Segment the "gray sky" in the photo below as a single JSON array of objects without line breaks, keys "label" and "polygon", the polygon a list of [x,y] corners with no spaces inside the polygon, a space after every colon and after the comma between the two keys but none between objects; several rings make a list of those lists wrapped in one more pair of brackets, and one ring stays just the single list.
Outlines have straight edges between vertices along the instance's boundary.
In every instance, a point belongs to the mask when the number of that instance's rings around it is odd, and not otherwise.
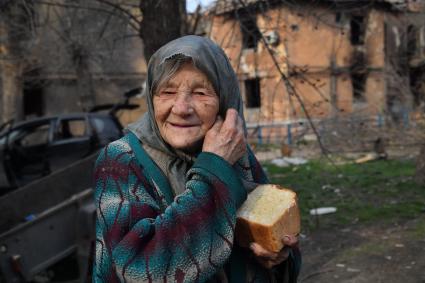
[{"label": "gray sky", "polygon": [[214,1],[215,0],[186,0],[186,5],[188,13],[189,12],[194,12],[198,4],[200,3],[202,7],[205,7]]}]

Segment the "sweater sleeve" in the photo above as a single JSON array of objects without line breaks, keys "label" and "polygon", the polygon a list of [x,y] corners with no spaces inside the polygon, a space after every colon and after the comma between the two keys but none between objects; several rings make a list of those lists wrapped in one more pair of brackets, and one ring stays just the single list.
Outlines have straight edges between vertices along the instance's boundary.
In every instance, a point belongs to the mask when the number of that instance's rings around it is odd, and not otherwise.
[{"label": "sweater sleeve", "polygon": [[97,208],[96,235],[96,256],[93,275],[93,282],[201,282],[206,280],[224,265],[230,255],[233,243],[236,210],[246,198],[246,192],[234,169],[223,159],[211,153],[201,153],[189,173],[185,192],[177,197],[165,210],[161,206],[162,200],[155,183],[148,176],[142,167],[138,166],[130,149],[122,140],[111,144],[101,152],[95,167],[95,200]]},{"label": "sweater sleeve", "polygon": [[248,151],[248,154],[250,169],[254,182],[258,183],[259,184],[266,184],[271,182],[269,180],[261,165],[255,156],[253,152],[249,146],[247,147]]}]

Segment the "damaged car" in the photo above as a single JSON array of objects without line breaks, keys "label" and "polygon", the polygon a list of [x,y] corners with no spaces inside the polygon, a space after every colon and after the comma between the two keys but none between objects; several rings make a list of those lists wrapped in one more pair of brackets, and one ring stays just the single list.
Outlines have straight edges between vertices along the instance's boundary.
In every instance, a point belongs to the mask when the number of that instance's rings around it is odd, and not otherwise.
[{"label": "damaged car", "polygon": [[[10,121],[0,126],[0,195],[38,179],[86,157],[112,141],[120,138],[123,134],[123,128],[115,114],[119,110],[133,110],[139,105],[129,104],[127,99],[137,92],[133,90],[125,94],[127,98],[126,102],[122,104],[106,105],[97,106],[87,113],[68,114],[38,118],[14,124]],[[100,112],[109,109],[107,113]]]}]

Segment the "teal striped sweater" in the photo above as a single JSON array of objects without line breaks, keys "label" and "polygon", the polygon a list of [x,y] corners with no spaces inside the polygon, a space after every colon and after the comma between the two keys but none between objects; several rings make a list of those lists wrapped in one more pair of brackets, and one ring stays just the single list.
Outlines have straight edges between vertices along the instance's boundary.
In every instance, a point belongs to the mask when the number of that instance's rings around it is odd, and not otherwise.
[{"label": "teal striped sweater", "polygon": [[276,278],[287,276],[294,283],[299,272],[300,260],[298,249],[293,249],[289,260],[272,270],[266,270],[256,263],[250,251],[238,247],[234,242],[234,234],[237,210],[246,198],[247,194],[240,177],[248,172],[258,184],[267,182],[267,178],[254,156],[250,154],[250,168],[244,168],[231,165],[219,156],[211,153],[200,153],[192,167],[188,172],[185,192],[175,197],[170,195],[170,186],[162,173],[147,156],[140,145],[134,150],[130,147],[131,135],[126,136],[106,146],[101,152],[96,163],[94,176],[95,188],[95,201],[97,210],[96,231],[96,251],[93,274],[93,282],[207,282],[215,280],[219,271],[224,271],[230,282],[275,282]]}]

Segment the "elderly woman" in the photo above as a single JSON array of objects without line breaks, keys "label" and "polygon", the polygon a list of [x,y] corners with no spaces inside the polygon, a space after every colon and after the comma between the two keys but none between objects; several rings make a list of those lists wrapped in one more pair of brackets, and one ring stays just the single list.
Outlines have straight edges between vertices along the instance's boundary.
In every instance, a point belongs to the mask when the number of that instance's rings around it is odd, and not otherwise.
[{"label": "elderly woman", "polygon": [[245,125],[237,78],[223,50],[210,40],[195,36],[186,36],[170,42],[155,53],[149,62],[146,91],[148,111],[140,120],[128,127],[128,132],[123,138],[108,145],[100,154],[95,167],[96,204],[97,208],[96,245],[96,257],[93,276],[94,282],[295,282],[299,271],[300,258],[294,237],[282,237],[282,241],[293,248],[285,248],[279,253],[270,252],[253,242],[250,249],[240,248],[234,241],[236,211],[256,184],[268,182],[265,174],[247,145],[245,138]]}]

